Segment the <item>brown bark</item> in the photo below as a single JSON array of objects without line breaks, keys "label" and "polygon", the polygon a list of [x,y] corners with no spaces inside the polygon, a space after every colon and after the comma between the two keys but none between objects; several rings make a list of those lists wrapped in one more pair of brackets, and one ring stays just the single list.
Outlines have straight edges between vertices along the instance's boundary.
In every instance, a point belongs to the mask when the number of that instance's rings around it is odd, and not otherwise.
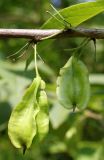
[{"label": "brown bark", "polygon": [[20,38],[29,39],[33,39],[38,42],[39,41],[48,37],[49,38],[56,38],[54,39],[60,38],[64,38],[81,37],[86,37],[98,39],[104,39],[104,29],[91,29],[79,28],[75,28],[73,29],[62,30],[56,29],[43,29],[45,30],[39,29],[0,29],[0,39],[7,38]]}]

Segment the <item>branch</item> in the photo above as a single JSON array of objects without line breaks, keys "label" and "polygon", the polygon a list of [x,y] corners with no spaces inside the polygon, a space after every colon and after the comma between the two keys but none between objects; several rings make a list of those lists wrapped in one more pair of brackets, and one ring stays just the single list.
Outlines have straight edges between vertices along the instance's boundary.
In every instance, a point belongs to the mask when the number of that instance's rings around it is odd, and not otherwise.
[{"label": "branch", "polygon": [[91,118],[97,120],[103,120],[103,116],[100,114],[95,113],[89,110],[86,110],[84,113],[86,117]]},{"label": "branch", "polygon": [[72,29],[63,30],[55,29],[48,29],[44,30],[40,29],[0,29],[0,37],[1,39],[6,38],[17,38],[34,39],[35,41],[39,41],[47,37],[52,38],[56,38],[54,39],[60,38],[64,38],[68,37],[66,38],[79,37],[86,37],[100,39],[104,39],[104,29],[92,29],[78,28],[74,28]]}]

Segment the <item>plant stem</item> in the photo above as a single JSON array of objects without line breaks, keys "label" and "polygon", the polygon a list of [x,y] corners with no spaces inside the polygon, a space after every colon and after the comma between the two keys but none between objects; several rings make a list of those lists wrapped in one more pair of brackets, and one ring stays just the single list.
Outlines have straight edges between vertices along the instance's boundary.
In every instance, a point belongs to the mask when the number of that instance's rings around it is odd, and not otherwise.
[{"label": "plant stem", "polygon": [[35,44],[33,48],[34,48],[34,57],[35,67],[36,77],[40,76],[39,75],[37,65],[37,45]]}]

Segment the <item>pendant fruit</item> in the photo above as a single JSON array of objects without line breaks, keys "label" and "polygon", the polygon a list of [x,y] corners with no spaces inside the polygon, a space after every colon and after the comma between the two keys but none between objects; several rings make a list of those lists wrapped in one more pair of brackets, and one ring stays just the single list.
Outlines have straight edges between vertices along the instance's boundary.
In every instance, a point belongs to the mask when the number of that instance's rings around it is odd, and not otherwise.
[{"label": "pendant fruit", "polygon": [[83,109],[87,107],[89,101],[90,95],[90,85],[89,80],[87,66],[86,68],[85,64],[80,60],[76,58],[78,57],[72,56],[65,65],[60,71],[60,75],[57,80],[57,96],[59,101],[65,108],[69,109],[73,108],[73,110],[77,107],[79,109]]}]

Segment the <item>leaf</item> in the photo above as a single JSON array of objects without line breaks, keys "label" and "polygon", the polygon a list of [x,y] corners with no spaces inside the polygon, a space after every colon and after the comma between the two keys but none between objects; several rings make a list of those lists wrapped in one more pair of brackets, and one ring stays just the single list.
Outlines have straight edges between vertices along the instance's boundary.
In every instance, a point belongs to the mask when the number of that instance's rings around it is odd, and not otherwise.
[{"label": "leaf", "polygon": [[104,74],[99,74],[101,73],[97,74],[90,74],[90,75],[89,79],[91,84],[96,85],[94,84],[101,85],[103,86],[104,84]]},{"label": "leaf", "polygon": [[[65,20],[66,21],[72,25],[72,27],[78,26],[78,25],[87,20],[104,11],[104,4],[103,6],[104,2],[103,1],[100,1],[96,2],[87,2],[74,5],[71,6],[63,9],[58,12],[63,16],[63,17]],[[57,28],[55,29],[61,29],[65,28],[64,22],[63,24],[58,21],[53,17],[51,17],[47,22],[43,24],[42,28],[46,28],[50,29],[55,28],[53,29]],[[59,18],[58,14],[53,15],[57,18]]]},{"label": "leaf", "polygon": [[56,129],[61,126],[64,121],[68,118],[70,111],[61,106],[58,102],[55,102],[50,112],[50,120],[53,128]]},{"label": "leaf", "polygon": [[80,141],[79,146],[77,152],[76,156],[75,154],[75,159],[78,160],[90,160],[94,159],[95,160],[100,160],[104,158],[102,158],[103,156],[103,145],[102,145],[99,143],[91,142],[93,143],[89,142],[83,142],[85,143],[81,142]]}]

